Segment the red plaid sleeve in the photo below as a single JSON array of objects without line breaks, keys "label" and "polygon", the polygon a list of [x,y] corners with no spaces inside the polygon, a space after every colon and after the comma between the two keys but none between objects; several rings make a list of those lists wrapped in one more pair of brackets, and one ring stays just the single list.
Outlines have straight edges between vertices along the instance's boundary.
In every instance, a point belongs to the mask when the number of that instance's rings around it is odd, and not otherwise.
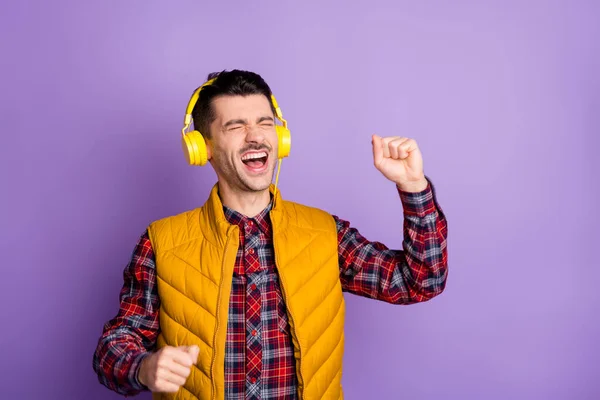
[{"label": "red plaid sleeve", "polygon": [[158,313],[159,309],[159,301],[156,284],[156,275],[154,255],[147,231],[140,238],[136,245],[130,261],[124,271],[124,283],[120,293],[120,307],[116,316],[105,324],[93,358],[93,366],[100,382],[108,388],[122,395],[133,396],[146,389],[137,379],[137,372],[141,361],[154,347],[159,331]]},{"label": "red plaid sleeve", "polygon": [[406,193],[397,188],[403,207],[404,213],[402,250],[390,249],[381,243],[367,240],[346,221],[334,216],[337,223],[341,282],[344,291],[394,304],[408,304],[426,301],[440,294],[445,288],[447,273],[447,221],[437,202],[433,185],[428,178],[428,186],[424,191],[417,193]]}]

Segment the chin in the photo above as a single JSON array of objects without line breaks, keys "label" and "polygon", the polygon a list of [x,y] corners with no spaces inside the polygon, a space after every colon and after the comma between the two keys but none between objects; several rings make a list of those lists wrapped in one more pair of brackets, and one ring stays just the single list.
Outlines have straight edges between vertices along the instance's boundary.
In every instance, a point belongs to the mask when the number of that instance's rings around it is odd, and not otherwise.
[{"label": "chin", "polygon": [[272,179],[268,179],[265,175],[265,177],[257,178],[243,179],[242,181],[244,185],[245,186],[251,191],[259,192],[262,191],[268,190],[270,186]]},{"label": "chin", "polygon": [[263,171],[253,171],[248,169],[245,165],[241,165],[241,171],[238,171],[238,176],[241,182],[247,189],[247,190],[257,192],[261,191],[268,190],[272,182],[274,175],[274,165],[267,165]]}]

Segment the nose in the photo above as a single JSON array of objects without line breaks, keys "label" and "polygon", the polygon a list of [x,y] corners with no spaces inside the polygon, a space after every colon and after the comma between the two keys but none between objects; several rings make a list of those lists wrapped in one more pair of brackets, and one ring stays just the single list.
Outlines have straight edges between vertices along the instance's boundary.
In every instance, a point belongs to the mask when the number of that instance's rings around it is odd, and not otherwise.
[{"label": "nose", "polygon": [[246,139],[245,137],[246,142],[253,143],[262,143],[264,140],[265,136],[263,130],[261,129],[256,125],[248,125],[246,131]]}]

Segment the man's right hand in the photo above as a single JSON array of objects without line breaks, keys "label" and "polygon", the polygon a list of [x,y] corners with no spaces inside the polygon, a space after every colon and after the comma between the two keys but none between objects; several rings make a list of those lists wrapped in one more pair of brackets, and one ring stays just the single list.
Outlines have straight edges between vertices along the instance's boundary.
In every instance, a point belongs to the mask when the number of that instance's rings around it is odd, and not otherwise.
[{"label": "man's right hand", "polygon": [[178,391],[180,387],[184,385],[191,371],[191,368],[197,361],[199,350],[198,346],[181,346],[177,347],[167,346],[148,356],[142,360],[138,374],[138,380],[152,392],[168,392],[173,393]]}]

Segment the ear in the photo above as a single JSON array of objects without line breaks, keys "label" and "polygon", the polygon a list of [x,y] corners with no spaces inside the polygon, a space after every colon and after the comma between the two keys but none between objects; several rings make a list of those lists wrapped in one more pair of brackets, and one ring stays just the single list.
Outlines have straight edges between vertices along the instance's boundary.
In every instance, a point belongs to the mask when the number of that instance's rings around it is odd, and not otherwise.
[{"label": "ear", "polygon": [[207,159],[207,161],[211,161],[212,157],[212,140],[210,139],[206,139],[205,141],[206,145]]}]

